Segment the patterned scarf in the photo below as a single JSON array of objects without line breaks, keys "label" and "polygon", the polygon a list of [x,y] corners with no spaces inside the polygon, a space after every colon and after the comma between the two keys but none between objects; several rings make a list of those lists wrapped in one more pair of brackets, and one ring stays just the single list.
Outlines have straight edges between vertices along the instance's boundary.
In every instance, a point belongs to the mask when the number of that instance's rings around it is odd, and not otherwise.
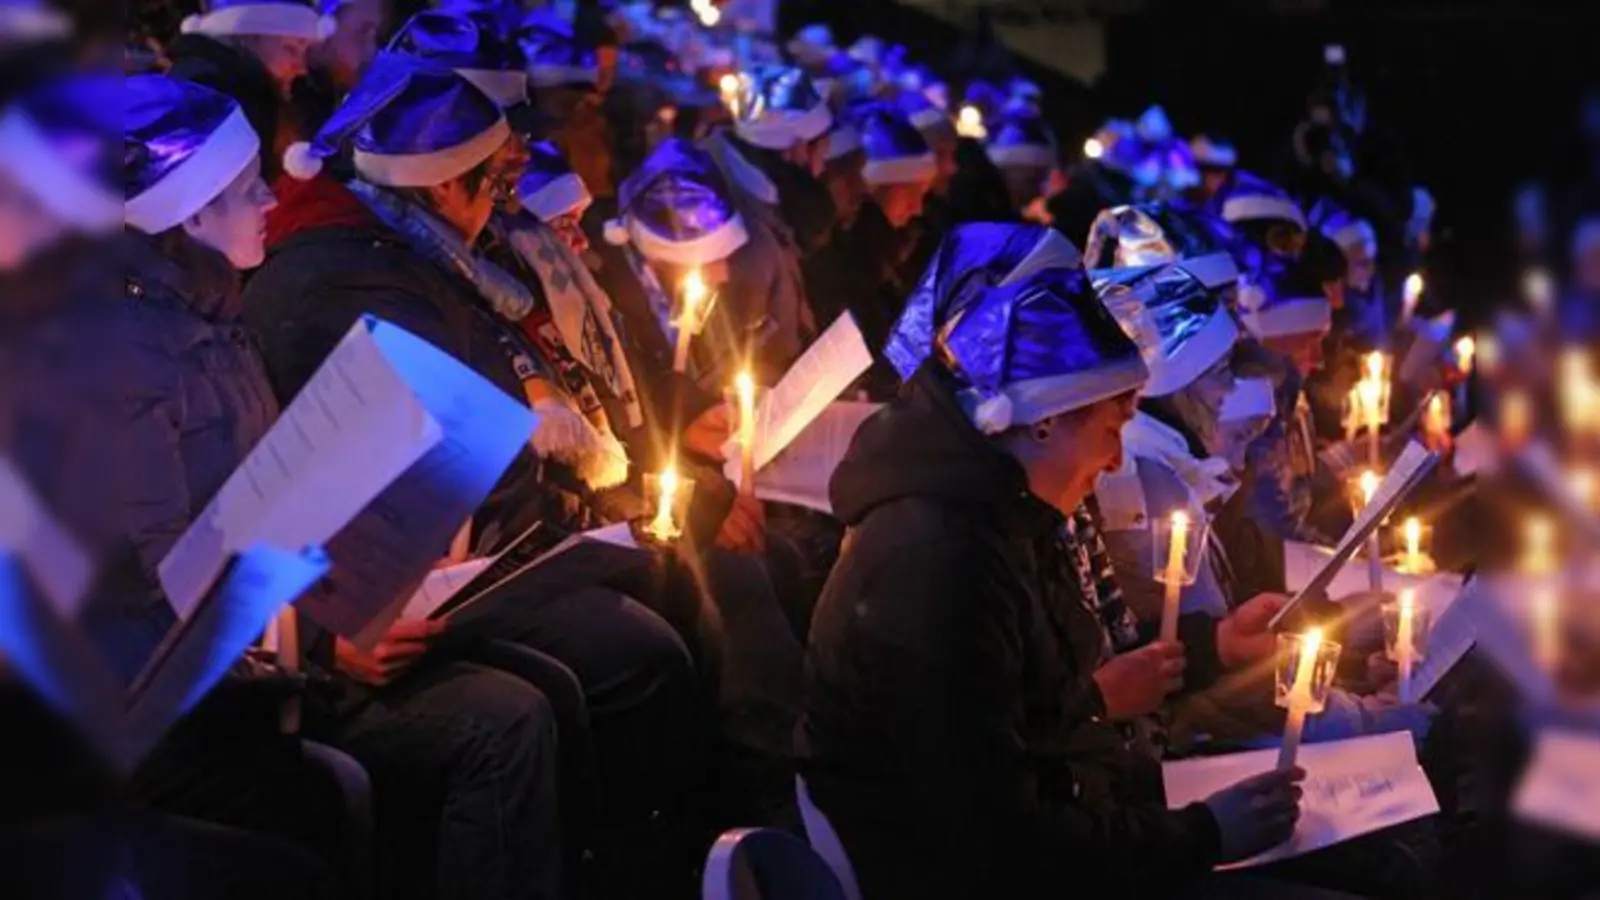
[{"label": "patterned scarf", "polygon": [[1077,575],[1085,605],[1101,624],[1102,636],[1102,660],[1136,647],[1139,643],[1137,620],[1126,603],[1116,579],[1109,552],[1088,505],[1080,505],[1065,522],[1062,534],[1062,542]]}]

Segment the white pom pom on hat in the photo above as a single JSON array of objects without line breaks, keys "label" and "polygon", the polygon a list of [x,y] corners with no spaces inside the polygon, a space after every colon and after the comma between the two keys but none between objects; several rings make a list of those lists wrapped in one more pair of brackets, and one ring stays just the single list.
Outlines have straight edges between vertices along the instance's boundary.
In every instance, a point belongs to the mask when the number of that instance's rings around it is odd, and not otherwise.
[{"label": "white pom pom on hat", "polygon": [[1003,392],[996,392],[980,401],[972,413],[973,424],[985,435],[998,435],[1010,429],[1014,423],[1014,409],[1010,397]]},{"label": "white pom pom on hat", "polygon": [[283,156],[283,165],[285,172],[293,178],[303,181],[310,180],[318,176],[323,168],[323,159],[313,154],[311,145],[306,142],[294,142],[287,147]]},{"label": "white pom pom on hat", "polygon": [[602,234],[603,238],[608,244],[619,247],[627,245],[630,240],[630,235],[624,220],[620,218],[607,220],[604,224]]}]

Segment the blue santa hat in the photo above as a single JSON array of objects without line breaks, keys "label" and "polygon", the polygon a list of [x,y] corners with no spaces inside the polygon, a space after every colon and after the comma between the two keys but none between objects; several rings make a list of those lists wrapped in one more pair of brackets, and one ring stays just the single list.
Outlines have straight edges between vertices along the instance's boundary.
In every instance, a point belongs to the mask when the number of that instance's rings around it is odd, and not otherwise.
[{"label": "blue santa hat", "polygon": [[1190,151],[1197,165],[1202,168],[1223,169],[1232,169],[1238,165],[1238,156],[1235,147],[1229,142],[1203,134],[1193,137],[1189,144]]},{"label": "blue santa hat", "polygon": [[1314,207],[1309,218],[1323,235],[1339,247],[1347,256],[1356,249],[1363,248],[1368,256],[1375,256],[1377,252],[1377,240],[1375,231],[1370,223],[1339,206],[1324,200]]},{"label": "blue santa hat", "polygon": [[214,37],[246,35],[272,36],[321,41],[333,35],[337,28],[336,19],[323,13],[315,0],[209,0],[201,13],[188,16],[181,23],[181,32],[202,34]]},{"label": "blue santa hat", "polygon": [[854,125],[842,118],[837,119],[829,133],[825,157],[827,161],[832,162],[852,153],[862,150],[861,132]]},{"label": "blue santa hat", "polygon": [[1239,317],[1249,331],[1258,338],[1268,338],[1325,333],[1332,325],[1332,307],[1319,285],[1312,279],[1298,272],[1285,261],[1273,258],[1265,261],[1263,267],[1242,277],[1238,300]]},{"label": "blue santa hat", "polygon": [[827,61],[838,49],[831,28],[825,24],[810,24],[800,29],[785,46],[790,55],[796,63],[809,69],[820,65]]},{"label": "blue santa hat", "polygon": [[585,209],[594,201],[582,178],[573,171],[565,154],[551,141],[532,143],[529,148],[530,162],[518,182],[517,191],[521,205],[542,221],[548,222],[567,214]]},{"label": "blue santa hat", "polygon": [[619,246],[630,243],[646,258],[678,266],[695,267],[725,259],[747,243],[748,235],[743,219],[733,208],[728,187],[711,156],[691,143],[674,137],[660,144],[620,186],[618,198],[620,218],[606,223],[604,235],[608,243]]},{"label": "blue santa hat", "polygon": [[882,40],[875,35],[865,34],[852,44],[847,51],[850,56],[866,66],[876,70],[882,65],[886,49]]},{"label": "blue santa hat", "polygon": [[1069,239],[1051,227],[1033,224],[976,223],[957,226],[943,238],[924,274],[910,294],[906,306],[886,342],[883,355],[906,381],[933,351],[937,333],[952,318],[962,312],[987,291],[1020,281],[1046,269],[1080,267],[1081,257]]},{"label": "blue santa hat", "polygon": [[1282,188],[1252,173],[1239,171],[1221,199],[1221,215],[1227,221],[1234,224],[1251,221],[1278,221],[1294,224],[1303,230],[1307,227],[1305,215],[1298,204]]},{"label": "blue santa hat", "polygon": [[120,140],[123,78],[100,76],[70,76],[48,81],[16,97],[0,115],[0,169],[22,190],[27,191],[57,219],[83,231],[102,232],[122,226],[124,219],[122,180],[123,146]]},{"label": "blue santa hat", "polygon": [[1179,266],[1159,265],[1092,273],[1097,291],[1130,337],[1141,347],[1152,373],[1144,395],[1152,397],[1167,396],[1185,388],[1221,362],[1229,358],[1240,335],[1237,323],[1221,296]]},{"label": "blue santa hat", "polygon": [[529,75],[534,87],[591,86],[597,84],[599,77],[599,64],[595,48],[579,40],[571,22],[546,8],[531,11],[522,21],[517,31],[517,39],[526,57]]},{"label": "blue santa hat", "polygon": [[174,228],[211,203],[259,157],[260,141],[237,102],[224,94],[199,85],[161,75],[140,75],[125,77],[122,87],[124,151],[125,224],[152,235]]},{"label": "blue santa hat", "polygon": [[71,35],[72,25],[69,16],[40,0],[0,0],[0,39],[20,43],[62,39]]},{"label": "blue santa hat", "polygon": [[935,104],[921,90],[908,90],[903,88],[893,99],[896,106],[919,131],[928,132],[936,129],[951,127],[950,118],[945,109]]},{"label": "blue santa hat", "polygon": [[993,84],[981,79],[976,79],[968,83],[963,96],[963,105],[972,107],[978,111],[985,122],[998,120],[1007,103],[1007,95]]},{"label": "blue santa hat", "polygon": [[442,0],[434,4],[435,10],[469,18],[483,25],[503,40],[513,37],[525,14],[525,10],[518,0]]},{"label": "blue santa hat", "polygon": [[809,143],[827,134],[833,122],[833,115],[826,101],[803,71],[789,66],[774,65],[759,67],[742,78],[734,113],[734,131],[743,140],[755,146],[775,150],[785,150],[798,143]]},{"label": "blue santa hat", "polygon": [[284,168],[294,179],[311,179],[321,171],[323,160],[340,153],[347,143],[352,145],[355,170],[365,180],[385,187],[431,187],[461,176],[491,158],[513,135],[500,107],[483,91],[458,74],[404,55],[380,52],[359,83],[310,143],[293,143],[285,153]]},{"label": "blue santa hat", "polygon": [[1180,208],[1170,203],[1152,202],[1143,204],[1112,207],[1102,211],[1092,224],[1083,250],[1089,269],[1131,268],[1176,263],[1210,290],[1222,290],[1237,286],[1240,270],[1230,248],[1238,240],[1226,223],[1198,209]]},{"label": "blue santa hat", "polygon": [[911,184],[932,179],[937,173],[937,165],[927,140],[898,109],[883,101],[869,101],[854,106],[845,113],[860,133],[861,144],[868,160],[862,174],[867,184],[874,187],[898,184]]},{"label": "blue santa hat", "polygon": [[987,156],[996,166],[1002,168],[1051,168],[1059,163],[1058,146],[1054,135],[1041,116],[1029,109],[1012,108],[988,128]]},{"label": "blue santa hat", "polygon": [[942,361],[963,387],[956,396],[973,424],[984,434],[995,435],[1140,389],[1150,376],[1139,350],[1096,295],[1082,269],[1057,269],[1042,271],[1020,281],[988,291],[941,330],[937,340]]},{"label": "blue santa hat", "polygon": [[476,86],[503,108],[528,101],[528,77],[521,52],[517,46],[506,40],[482,20],[455,12],[425,11],[415,15],[395,34],[388,47],[389,52],[418,58],[454,71]]}]

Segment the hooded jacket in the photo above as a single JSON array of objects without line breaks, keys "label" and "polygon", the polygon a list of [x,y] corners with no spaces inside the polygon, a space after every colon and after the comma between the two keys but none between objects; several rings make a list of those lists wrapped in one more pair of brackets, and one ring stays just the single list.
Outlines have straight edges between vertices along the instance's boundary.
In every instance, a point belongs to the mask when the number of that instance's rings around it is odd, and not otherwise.
[{"label": "hooded jacket", "polygon": [[1100,661],[1104,639],[1062,544],[1064,517],[1030,494],[1023,468],[995,448],[966,420],[941,369],[925,364],[894,402],[863,424],[831,482],[831,504],[850,531],[813,617],[797,750],[812,797],[840,835],[867,897],[950,898],[1059,896],[1066,886],[1092,879],[1101,897],[1162,894],[1210,868],[1220,853],[1216,821],[1202,805],[1167,811],[1155,761],[1130,749],[1118,729],[1102,720],[1105,705],[1091,674]]}]

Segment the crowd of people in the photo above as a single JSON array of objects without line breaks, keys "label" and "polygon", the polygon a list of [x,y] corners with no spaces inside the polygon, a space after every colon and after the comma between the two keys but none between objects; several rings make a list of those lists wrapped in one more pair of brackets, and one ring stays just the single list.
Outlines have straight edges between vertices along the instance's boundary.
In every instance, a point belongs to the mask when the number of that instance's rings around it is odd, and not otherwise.
[{"label": "crowd of people", "polygon": [[[1457,341],[1449,302],[1426,289],[1433,197],[1359,165],[1382,100],[1367,100],[1337,47],[1287,143],[1289,168],[1267,171],[1217,134],[1180,135],[1159,105],[1105,124],[1083,148],[1061,146],[1031,81],[963,81],[871,34],[845,45],[822,23],[782,37],[745,27],[731,6],[452,0],[409,12],[390,0],[210,0],[178,17],[164,4],[130,18],[122,69],[74,61],[72,22],[41,2],[2,0],[0,106],[0,449],[100,570],[76,624],[129,683],[184,620],[162,589],[162,561],[358,323],[377,319],[423,339],[538,417],[530,439],[464,523],[425,511],[430,566],[491,559],[537,525],[574,535],[650,517],[648,477],[669,470],[693,485],[680,540],[641,541],[520,591],[492,627],[452,641],[445,618],[399,618],[374,642],[297,615],[298,650],[263,641],[125,778],[110,775],[25,692],[5,701],[26,758],[5,779],[21,896],[180,897],[664,898],[697,896],[697,867],[722,829],[760,824],[804,834],[825,817],[864,897],[1230,896],[1253,885],[1266,896],[1513,896],[1464,877],[1483,856],[1481,734],[1504,736],[1522,704],[1492,704],[1492,669],[1466,666],[1433,697],[1402,700],[1372,624],[1381,595],[1297,604],[1289,624],[1327,621],[1346,646],[1340,678],[1305,740],[1412,734],[1444,811],[1244,875],[1212,873],[1285,842],[1300,820],[1303,768],[1272,769],[1179,809],[1164,801],[1161,761],[1278,744],[1286,714],[1273,700],[1279,617],[1290,601],[1284,544],[1335,544],[1354,516],[1347,484],[1364,462],[1388,467],[1413,437],[1446,457],[1473,424],[1506,419]],[[832,469],[825,504],[779,502],[742,465],[728,389],[743,371],[770,388],[841,321],[860,331],[873,362],[840,399],[875,404]],[[1600,210],[1571,213],[1550,288],[1497,331],[1507,378],[1556,402],[1536,358],[1562,322],[1588,321],[1600,292]],[[1465,573],[1503,563],[1512,529],[1478,521],[1473,472],[1443,464],[1424,488],[1440,567]],[[1173,629],[1164,629],[1163,522],[1179,510],[1204,545]],[[1387,426],[1370,459],[1349,403],[1374,351],[1391,361]],[[1574,896],[1597,875],[1591,852],[1556,842],[1528,896]],[[370,785],[370,835],[350,829],[351,776]],[[341,536],[327,548],[335,567],[364,553]],[[1439,428],[1430,400],[1460,397]]]}]

